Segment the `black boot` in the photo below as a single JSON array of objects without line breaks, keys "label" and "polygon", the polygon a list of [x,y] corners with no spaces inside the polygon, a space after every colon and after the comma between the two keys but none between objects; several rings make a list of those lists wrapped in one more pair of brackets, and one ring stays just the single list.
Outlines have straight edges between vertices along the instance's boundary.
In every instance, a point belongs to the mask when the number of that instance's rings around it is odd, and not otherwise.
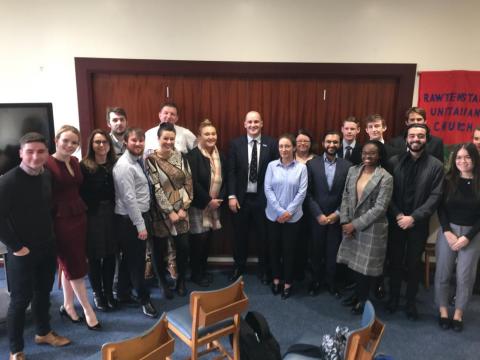
[{"label": "black boot", "polygon": [[187,295],[187,290],[185,285],[185,281],[183,277],[179,277],[179,278],[177,281],[176,291],[178,295],[183,297]]}]

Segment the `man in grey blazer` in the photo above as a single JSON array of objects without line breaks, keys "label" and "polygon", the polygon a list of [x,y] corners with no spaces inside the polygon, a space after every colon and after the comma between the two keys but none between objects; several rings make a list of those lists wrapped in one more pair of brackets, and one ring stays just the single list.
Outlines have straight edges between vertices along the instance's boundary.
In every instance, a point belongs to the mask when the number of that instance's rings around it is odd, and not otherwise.
[{"label": "man in grey blazer", "polygon": [[311,253],[310,257],[313,269],[313,279],[309,286],[309,294],[313,296],[317,295],[320,289],[322,280],[326,283],[327,290],[333,295],[339,298],[340,294],[337,288],[336,278],[337,268],[336,259],[342,236],[339,221],[339,211],[346,179],[348,171],[352,164],[348,161],[336,155],[341,143],[341,135],[335,131],[326,132],[322,143],[325,150],[324,154],[307,162],[309,183],[306,200],[314,219]]}]

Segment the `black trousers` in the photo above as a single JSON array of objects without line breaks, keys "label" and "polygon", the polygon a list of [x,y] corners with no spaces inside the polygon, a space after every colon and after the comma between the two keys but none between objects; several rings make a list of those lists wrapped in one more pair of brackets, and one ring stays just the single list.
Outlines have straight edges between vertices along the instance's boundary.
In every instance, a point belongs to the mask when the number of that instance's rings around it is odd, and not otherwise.
[{"label": "black trousers", "polygon": [[244,202],[238,212],[233,216],[234,228],[234,241],[233,252],[235,266],[243,272],[245,269],[248,255],[249,243],[248,239],[251,233],[254,233],[256,242],[259,262],[259,271],[267,273],[271,272],[269,260],[269,250],[266,226],[265,206],[261,204],[258,200],[259,195],[255,194],[246,194]]},{"label": "black trousers", "polygon": [[197,278],[202,277],[206,272],[207,268],[207,264],[210,246],[213,235],[213,230],[208,231],[200,234],[190,234],[189,240],[190,244],[190,258],[191,278]]},{"label": "black trousers", "polygon": [[321,225],[315,222],[313,226],[313,233],[310,258],[313,270],[313,274],[314,280],[319,282],[324,281],[330,286],[335,286],[336,284],[337,265],[336,260],[338,251],[342,238],[341,227],[339,223],[325,225]]},{"label": "black trousers", "polygon": [[[137,229],[133,224],[128,216],[116,215],[115,218],[116,224],[116,228],[118,232],[120,249],[122,256],[120,261],[119,270],[117,290],[117,295],[119,298],[127,296],[130,291],[130,284],[132,284],[142,305],[148,301],[150,297],[149,290],[144,279],[145,267],[145,260],[146,244],[147,240],[142,240],[138,239],[138,233]],[[148,214],[144,213],[144,218],[149,230],[150,225]]]},{"label": "black trousers", "polygon": [[407,283],[406,296],[407,302],[414,302],[418,291],[422,268],[421,258],[423,253],[428,236],[429,227],[427,222],[418,223],[412,228],[405,230],[401,229],[396,223],[392,221],[390,227],[390,234],[388,242],[388,256],[390,267],[390,288],[391,296],[396,297],[400,297],[400,293],[403,271],[406,266],[407,272]]},{"label": "black trousers", "polygon": [[[172,237],[175,246],[176,254],[176,262],[178,275],[180,280],[184,280],[188,264],[189,250],[189,233],[183,233]],[[165,268],[164,259],[166,253],[168,237],[162,238],[154,237],[152,242],[153,248],[152,254],[155,267],[156,267],[157,275],[162,276],[160,272],[163,272]]]},{"label": "black trousers", "polygon": [[30,303],[36,326],[36,334],[42,336],[46,335],[51,331],[49,310],[50,308],[50,293],[52,289],[55,277],[56,263],[56,256],[53,252],[51,253],[36,254],[32,252],[28,255],[20,257],[16,256],[9,252],[7,256],[8,260],[7,275],[9,279],[11,300],[9,305],[7,317],[7,325],[9,341],[9,345],[11,353],[23,351],[24,345],[23,335],[25,319],[25,311]]},{"label": "black trousers", "polygon": [[364,302],[368,300],[371,286],[374,282],[375,277],[373,277],[359,273],[354,271],[355,276],[356,280],[356,286],[355,290],[358,300]]},{"label": "black trousers", "polygon": [[294,277],[295,251],[299,227],[299,222],[291,223],[279,223],[268,220],[268,232],[270,248],[270,255],[272,271],[272,277],[275,279],[284,279],[285,283],[292,284]]},{"label": "black trousers", "polygon": [[88,276],[92,287],[93,292],[100,296],[105,295],[112,296],[113,291],[113,284],[115,272],[116,262],[116,255],[112,254],[113,255],[106,256],[102,258],[88,258],[89,268]]},{"label": "black trousers", "polygon": [[303,206],[303,215],[299,222],[299,234],[297,238],[297,242],[295,246],[295,266],[294,264],[295,278],[298,280],[303,280],[305,277],[305,273],[308,265],[308,261],[311,247],[312,243],[312,239],[313,219],[309,211],[306,206]]}]

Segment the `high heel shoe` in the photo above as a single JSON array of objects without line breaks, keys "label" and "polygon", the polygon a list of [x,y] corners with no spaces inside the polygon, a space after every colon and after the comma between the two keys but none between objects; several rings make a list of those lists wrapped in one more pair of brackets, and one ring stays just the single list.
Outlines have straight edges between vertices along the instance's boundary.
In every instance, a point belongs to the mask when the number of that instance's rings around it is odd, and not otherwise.
[{"label": "high heel shoe", "polygon": [[78,319],[73,319],[68,313],[63,305],[61,305],[59,311],[61,318],[65,317],[71,321],[72,323],[76,323],[77,324],[83,322],[83,317],[79,316],[78,315]]},{"label": "high heel shoe", "polygon": [[89,330],[96,331],[100,330],[102,328],[100,322],[97,321],[97,324],[96,324],[92,326],[88,325],[87,321],[86,323],[87,327]]}]

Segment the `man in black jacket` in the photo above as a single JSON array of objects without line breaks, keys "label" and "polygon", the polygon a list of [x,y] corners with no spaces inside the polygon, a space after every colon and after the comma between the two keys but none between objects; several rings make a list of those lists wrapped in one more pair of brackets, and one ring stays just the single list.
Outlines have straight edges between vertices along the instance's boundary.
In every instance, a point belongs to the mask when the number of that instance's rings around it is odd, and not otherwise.
[{"label": "man in black jacket", "polygon": [[346,159],[354,165],[357,165],[361,163],[361,152],[362,146],[357,140],[357,135],[359,134],[361,126],[359,121],[353,116],[350,116],[344,120],[342,124],[341,130],[343,138],[337,153],[338,157]]},{"label": "man in black jacket", "polygon": [[20,156],[22,160],[20,165],[12,169],[0,178],[0,239],[8,248],[7,258],[8,262],[7,272],[11,293],[11,299],[8,310],[7,323],[10,351],[10,360],[17,359],[26,359],[23,352],[24,344],[23,334],[25,319],[25,312],[30,302],[36,325],[35,343],[40,344],[48,344],[56,347],[68,345],[70,340],[57,334],[51,330],[49,313],[50,305],[50,294],[54,282],[56,266],[56,256],[51,205],[51,180],[49,172],[43,169],[49,155],[46,141],[42,134],[34,133],[27,133],[20,140]]},{"label": "man in black jacket", "polygon": [[264,284],[268,284],[271,276],[268,258],[268,246],[266,232],[266,217],[265,213],[266,201],[264,190],[264,180],[267,166],[269,162],[279,158],[277,141],[261,133],[263,122],[260,114],[256,111],[251,111],[246,114],[244,124],[246,134],[231,141],[228,158],[228,182],[227,189],[230,209],[233,213],[234,229],[234,247],[233,251],[235,268],[231,278],[232,282],[244,273],[248,254],[248,241],[249,231],[255,229],[259,262],[259,274]]},{"label": "man in black jacket", "polygon": [[[426,110],[420,107],[411,107],[406,111],[405,118],[405,123],[407,126],[414,123],[426,125],[427,121]],[[443,163],[444,161],[444,147],[442,139],[431,135],[427,141],[426,148],[427,153],[437,158]],[[407,147],[404,136],[401,135],[394,138],[390,141],[390,145],[398,149],[403,152]]]},{"label": "man in black jacket", "polygon": [[415,123],[407,126],[406,137],[407,151],[390,159],[390,167],[393,173],[394,181],[394,190],[389,209],[390,221],[390,233],[388,245],[388,256],[390,263],[391,276],[390,281],[390,290],[391,296],[386,309],[392,313],[396,311],[398,307],[403,269],[407,267],[406,314],[408,318],[414,320],[418,318],[418,312],[416,306],[416,300],[421,270],[421,259],[428,236],[430,216],[435,212],[441,200],[444,175],[443,164],[424,150],[429,136],[429,130],[426,125]]}]

